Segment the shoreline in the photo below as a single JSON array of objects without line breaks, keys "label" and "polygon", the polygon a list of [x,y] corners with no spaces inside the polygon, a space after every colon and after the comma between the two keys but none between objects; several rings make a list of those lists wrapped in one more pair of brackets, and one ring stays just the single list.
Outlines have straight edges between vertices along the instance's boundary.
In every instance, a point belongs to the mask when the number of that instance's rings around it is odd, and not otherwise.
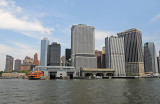
[{"label": "shoreline", "polygon": [[[148,79],[153,78],[160,78],[158,77],[142,77],[132,76],[128,76],[126,77],[103,77],[99,78],[91,77],[75,77],[72,79],[85,79],[89,80],[94,79],[135,79],[148,78]],[[19,77],[20,78],[10,77],[0,77],[0,79],[27,79],[29,78],[25,78]],[[58,79],[67,80],[63,78],[57,77],[54,79],[30,79],[33,80],[54,80]],[[71,79],[66,79],[68,80],[73,80]]]}]

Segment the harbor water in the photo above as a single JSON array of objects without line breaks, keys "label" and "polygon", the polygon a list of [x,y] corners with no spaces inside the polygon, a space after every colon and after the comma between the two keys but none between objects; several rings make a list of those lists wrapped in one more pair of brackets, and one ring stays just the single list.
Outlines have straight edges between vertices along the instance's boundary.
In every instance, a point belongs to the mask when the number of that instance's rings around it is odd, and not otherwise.
[{"label": "harbor water", "polygon": [[82,79],[64,80],[60,79],[54,80],[38,80],[16,79],[0,79],[0,104],[160,104],[160,78],[141,78],[139,79],[98,79],[90,80]]}]

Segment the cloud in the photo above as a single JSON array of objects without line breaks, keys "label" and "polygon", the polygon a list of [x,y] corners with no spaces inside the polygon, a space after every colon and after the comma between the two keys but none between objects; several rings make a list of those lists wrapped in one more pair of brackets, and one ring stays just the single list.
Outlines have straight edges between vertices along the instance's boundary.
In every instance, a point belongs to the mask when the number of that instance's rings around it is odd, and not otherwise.
[{"label": "cloud", "polygon": [[26,15],[22,14],[23,12],[21,7],[15,5],[15,2],[12,0],[9,1],[5,0],[0,0],[0,29],[12,30],[23,34],[24,35],[34,38],[38,39],[42,39],[42,37],[50,36],[51,32],[55,29],[53,28],[48,28],[43,26],[41,22],[36,19],[32,20],[34,19],[28,19],[30,18]]},{"label": "cloud", "polygon": [[10,46],[4,44],[0,44],[0,50],[1,48],[0,55],[1,58],[0,63],[0,68],[1,68],[0,70],[4,70],[5,67],[6,55],[11,55],[11,56],[15,58],[13,59],[19,59],[23,60],[25,57],[26,56],[31,55],[30,57],[34,58],[33,57],[34,53],[38,53],[39,56],[40,54],[40,53],[39,49],[36,49],[33,45],[29,45],[16,42],[12,41],[7,41],[10,43],[14,46],[14,48]]},{"label": "cloud", "polygon": [[150,21],[150,23],[156,22],[156,21],[160,20],[160,14],[157,14],[157,15],[153,17]]},{"label": "cloud", "polygon": [[4,0],[0,0],[0,6],[4,7],[8,6],[8,3]]},{"label": "cloud", "polygon": [[106,46],[105,45],[105,38],[111,36],[116,35],[116,32],[109,31],[105,31],[97,30],[95,32],[95,49],[98,50],[102,50],[102,47]]}]

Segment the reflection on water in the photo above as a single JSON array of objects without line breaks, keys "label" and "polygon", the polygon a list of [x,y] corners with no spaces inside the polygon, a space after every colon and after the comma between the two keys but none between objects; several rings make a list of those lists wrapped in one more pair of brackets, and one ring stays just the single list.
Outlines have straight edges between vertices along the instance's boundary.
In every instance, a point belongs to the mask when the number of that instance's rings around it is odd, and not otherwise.
[{"label": "reflection on water", "polygon": [[0,79],[0,104],[138,104],[159,104],[160,102],[160,81],[159,77],[154,79],[111,79],[83,80],[36,80],[14,79]]}]

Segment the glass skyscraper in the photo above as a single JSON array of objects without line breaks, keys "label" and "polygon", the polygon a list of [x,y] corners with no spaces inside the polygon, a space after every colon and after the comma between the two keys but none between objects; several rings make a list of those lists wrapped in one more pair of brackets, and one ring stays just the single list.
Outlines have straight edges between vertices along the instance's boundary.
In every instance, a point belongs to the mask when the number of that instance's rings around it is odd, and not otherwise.
[{"label": "glass skyscraper", "polygon": [[48,50],[49,40],[47,38],[43,38],[45,39],[41,40],[41,51],[40,62],[40,66],[47,66],[47,60]]},{"label": "glass skyscraper", "polygon": [[158,73],[158,71],[157,58],[156,53],[155,46],[153,42],[148,42],[144,44],[144,64],[145,72],[153,72],[154,74]]},{"label": "glass skyscraper", "polygon": [[60,61],[61,55],[61,45],[55,42],[52,43],[52,44],[48,46],[48,53],[49,57],[48,55],[48,61],[47,65],[50,66],[60,66],[60,63],[61,59]]}]

